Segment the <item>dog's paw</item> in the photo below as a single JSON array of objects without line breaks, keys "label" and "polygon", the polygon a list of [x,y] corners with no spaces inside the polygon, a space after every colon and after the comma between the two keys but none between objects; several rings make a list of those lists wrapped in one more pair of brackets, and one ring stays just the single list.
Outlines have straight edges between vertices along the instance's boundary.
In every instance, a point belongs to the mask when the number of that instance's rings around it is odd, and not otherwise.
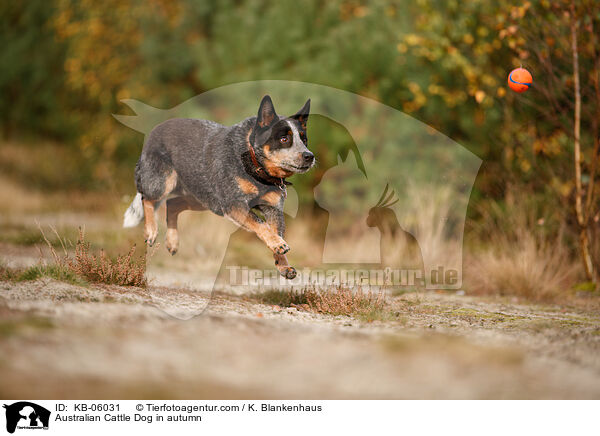
[{"label": "dog's paw", "polygon": [[279,271],[281,275],[282,276],[287,279],[290,280],[294,279],[297,275],[297,272],[295,268],[290,266],[286,266],[288,267],[282,267]]},{"label": "dog's paw", "polygon": [[276,254],[282,255],[287,253],[290,249],[289,245],[283,241],[282,242],[282,243],[274,247],[273,252]]},{"label": "dog's paw", "polygon": [[156,240],[158,234],[158,230],[153,228],[146,227],[144,232],[145,236],[145,242],[149,247],[153,246]]}]

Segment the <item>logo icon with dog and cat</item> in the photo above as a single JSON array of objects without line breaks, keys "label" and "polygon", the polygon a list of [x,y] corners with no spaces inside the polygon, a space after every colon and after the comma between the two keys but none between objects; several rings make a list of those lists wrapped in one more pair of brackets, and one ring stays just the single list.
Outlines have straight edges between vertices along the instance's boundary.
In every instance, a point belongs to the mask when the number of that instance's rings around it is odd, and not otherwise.
[{"label": "logo icon with dog and cat", "polygon": [[9,405],[4,404],[6,419],[6,429],[8,433],[14,433],[17,429],[21,430],[36,429],[48,429],[51,412],[45,408],[35,403],[24,401],[20,401]]},{"label": "logo icon with dog and cat", "polygon": [[[275,265],[271,269],[291,285],[304,283],[306,268],[294,259],[295,247],[303,245],[305,263],[311,263],[311,269],[390,269],[402,272],[410,271],[425,288],[460,289],[462,272],[462,239],[469,197],[481,160],[467,149],[410,116],[362,96],[315,84],[283,81],[258,81],[230,85],[209,91],[168,110],[157,109],[134,100],[123,100],[137,115],[114,115],[119,122],[146,135],[135,173],[137,193],[125,215],[125,228],[142,223],[146,241],[150,246],[164,237],[164,248],[147,262],[148,276],[158,284],[177,284],[210,291],[219,283],[218,278],[239,267],[240,262],[260,265],[270,249]],[[230,252],[229,247],[248,238],[246,230],[256,235],[269,249],[240,256]],[[298,236],[295,230],[297,220],[309,223],[310,235]],[[206,211],[195,222],[181,211]],[[285,179],[295,174],[294,183],[305,185],[298,191]],[[189,317],[202,311],[204,307],[189,309]],[[328,120],[327,128],[317,121],[321,118]],[[303,174],[310,171],[316,175],[309,178]],[[188,318],[188,314],[170,313]]]}]

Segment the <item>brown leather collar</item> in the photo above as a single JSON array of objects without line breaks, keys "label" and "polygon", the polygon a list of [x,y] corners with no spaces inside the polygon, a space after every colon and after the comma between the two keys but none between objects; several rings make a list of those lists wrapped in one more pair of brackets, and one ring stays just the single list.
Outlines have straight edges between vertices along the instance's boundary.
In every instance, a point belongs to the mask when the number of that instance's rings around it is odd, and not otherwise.
[{"label": "brown leather collar", "polygon": [[278,186],[285,196],[287,195],[286,185],[291,185],[291,183],[287,181],[283,178],[271,176],[258,161],[254,149],[250,143],[250,137],[252,133],[252,129],[249,130],[247,137],[247,145],[249,153],[250,159],[254,167],[253,170],[255,177],[264,182],[274,185]]}]

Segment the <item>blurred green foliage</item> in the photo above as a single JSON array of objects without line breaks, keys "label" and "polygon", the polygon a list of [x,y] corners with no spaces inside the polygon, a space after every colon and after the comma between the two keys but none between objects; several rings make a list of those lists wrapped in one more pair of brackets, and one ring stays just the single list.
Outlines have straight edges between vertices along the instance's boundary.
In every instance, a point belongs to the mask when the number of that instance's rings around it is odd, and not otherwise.
[{"label": "blurred green foliage", "polygon": [[[583,99],[582,143],[584,148],[584,183],[593,159],[591,151],[597,138],[600,100],[598,90],[600,3],[589,0],[576,1],[573,11],[569,0],[536,0],[511,4],[498,0],[336,1],[196,0],[30,0],[26,2],[3,2],[0,7],[2,52],[0,120],[5,135],[52,137],[77,153],[83,170],[91,173],[84,188],[113,184],[122,179],[131,184],[131,172],[140,150],[142,137],[111,118],[111,113],[129,113],[118,101],[131,97],[156,107],[169,108],[209,89],[235,82],[268,79],[297,80],[327,85],[370,97],[414,116],[467,147],[485,161],[473,197],[503,199],[507,186],[523,187],[543,200],[564,206],[556,213],[567,211],[572,197],[572,70],[569,31],[573,13],[579,21]],[[522,65],[534,73],[534,87],[524,95],[515,95],[505,87],[509,70]],[[317,171],[300,183],[300,189],[310,189],[321,174]],[[322,160],[334,164],[336,146]],[[346,141],[346,132],[339,130],[331,136]]]}]

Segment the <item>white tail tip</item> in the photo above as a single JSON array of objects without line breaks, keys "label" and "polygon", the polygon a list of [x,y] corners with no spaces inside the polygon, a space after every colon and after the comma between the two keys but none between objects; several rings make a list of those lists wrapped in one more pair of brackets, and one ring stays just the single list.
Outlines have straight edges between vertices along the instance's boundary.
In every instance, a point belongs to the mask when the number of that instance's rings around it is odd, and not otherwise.
[{"label": "white tail tip", "polygon": [[123,227],[128,228],[137,226],[144,218],[144,213],[142,201],[142,197],[141,193],[137,193],[135,197],[130,205],[124,214]]}]

